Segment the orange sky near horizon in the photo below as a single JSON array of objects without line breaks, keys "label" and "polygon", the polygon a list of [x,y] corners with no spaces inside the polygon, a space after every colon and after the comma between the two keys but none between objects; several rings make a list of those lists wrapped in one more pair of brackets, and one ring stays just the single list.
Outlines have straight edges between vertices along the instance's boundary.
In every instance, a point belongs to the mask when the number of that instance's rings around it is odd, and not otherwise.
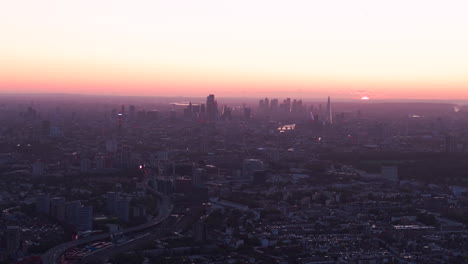
[{"label": "orange sky near horizon", "polygon": [[210,92],[220,96],[245,96],[249,97],[280,96],[316,98],[328,95],[344,99],[358,99],[364,96],[379,99],[468,99],[468,15],[468,1],[462,0],[437,1],[433,0],[391,1],[360,0],[300,1],[259,0],[255,1],[199,0],[195,1],[183,0],[160,1],[156,0],[80,0],[15,0],[3,4],[0,13],[0,93],[60,93],[173,96],[204,96]]}]

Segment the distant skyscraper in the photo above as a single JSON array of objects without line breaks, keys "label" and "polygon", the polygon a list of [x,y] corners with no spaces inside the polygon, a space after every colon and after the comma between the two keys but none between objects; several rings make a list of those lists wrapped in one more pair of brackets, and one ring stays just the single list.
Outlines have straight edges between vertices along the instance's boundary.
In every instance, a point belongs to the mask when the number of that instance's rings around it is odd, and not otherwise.
[{"label": "distant skyscraper", "polygon": [[278,107],[278,99],[272,99],[270,103],[271,112],[272,111],[276,111]]},{"label": "distant skyscraper", "polygon": [[188,120],[191,120],[193,117],[194,110],[193,106],[191,102],[189,102],[189,104],[184,110],[184,118]]},{"label": "distant skyscraper", "polygon": [[206,109],[208,121],[215,121],[218,113],[217,103],[215,100],[215,96],[212,94],[211,94],[207,97],[206,108]]},{"label": "distant skyscraper", "polygon": [[329,96],[328,98],[326,110],[326,114],[325,119],[326,123],[331,124],[333,124],[332,110],[331,105],[331,101]]},{"label": "distant skyscraper", "polygon": [[172,122],[176,121],[177,113],[175,110],[171,110],[169,113],[169,120]]},{"label": "distant skyscraper", "polygon": [[127,145],[123,145],[125,146],[122,146],[119,155],[120,153],[120,167],[123,168],[130,168],[131,164],[131,147]]},{"label": "distant skyscraper", "polygon": [[122,115],[126,116],[125,115],[125,105],[121,105],[121,111]]},{"label": "distant skyscraper", "polygon": [[118,129],[120,130],[122,128],[123,120],[123,113],[118,113],[117,115]]},{"label": "distant skyscraper", "polygon": [[51,125],[50,121],[46,120],[44,120],[43,122],[42,120],[41,133],[44,136],[49,136],[50,134]]},{"label": "distant skyscraper", "polygon": [[251,117],[251,108],[244,108],[243,111],[244,109],[243,115],[244,113],[244,118],[245,120],[249,120]]},{"label": "distant skyscraper", "polygon": [[268,110],[270,107],[270,102],[268,98],[265,98],[264,100],[264,104],[265,110]]},{"label": "distant skyscraper", "polygon": [[230,120],[232,117],[232,109],[230,107],[226,106],[224,106],[222,112],[222,119],[225,120]]},{"label": "distant skyscraper", "polygon": [[135,117],[136,109],[134,105],[130,105],[129,110],[129,119],[133,121]]},{"label": "distant skyscraper", "polygon": [[291,99],[289,98],[285,99],[283,102],[284,106],[284,110],[289,113],[291,110]]},{"label": "distant skyscraper", "polygon": [[117,150],[117,141],[113,138],[111,139],[107,139],[105,143],[105,147],[107,152],[110,153],[115,153]]},{"label": "distant skyscraper", "polygon": [[146,113],[146,120],[149,121],[154,121],[158,120],[159,116],[159,112],[156,110],[152,110],[147,112]]}]

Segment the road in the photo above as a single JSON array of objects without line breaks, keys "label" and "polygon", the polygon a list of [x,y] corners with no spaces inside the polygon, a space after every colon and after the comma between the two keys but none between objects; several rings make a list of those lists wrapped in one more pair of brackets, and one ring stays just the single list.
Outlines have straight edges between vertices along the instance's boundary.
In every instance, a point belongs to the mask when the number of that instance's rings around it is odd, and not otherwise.
[{"label": "road", "polygon": [[[74,247],[85,244],[95,241],[102,240],[110,237],[113,233],[107,233],[88,237],[77,240],[64,243],[56,246],[50,249],[45,253],[41,256],[43,264],[56,264],[61,256],[68,250]],[[162,194],[147,186],[147,190],[161,197],[161,203],[160,203],[158,216],[151,221],[147,223],[137,226],[128,228],[118,233],[128,234],[128,233],[141,231],[155,226],[159,224],[167,218],[169,217],[173,209],[173,205],[169,196]]]},{"label": "road", "polygon": [[198,212],[188,211],[187,214],[175,214],[165,220],[161,225],[156,228],[153,228],[136,236],[130,240],[129,240],[124,243],[115,245],[98,252],[89,255],[83,258],[81,263],[89,264],[104,263],[111,257],[117,254],[129,251],[134,249],[140,246],[149,241],[153,241],[156,239],[160,239],[168,235],[172,235],[176,232],[180,232],[189,226],[191,226],[192,215]]}]

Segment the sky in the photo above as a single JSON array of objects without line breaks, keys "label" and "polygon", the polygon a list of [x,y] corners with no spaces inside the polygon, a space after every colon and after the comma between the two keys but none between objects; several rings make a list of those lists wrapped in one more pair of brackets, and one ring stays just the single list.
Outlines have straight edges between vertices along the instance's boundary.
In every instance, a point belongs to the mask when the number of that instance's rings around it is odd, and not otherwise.
[{"label": "sky", "polygon": [[468,99],[468,1],[464,0],[283,0],[78,0],[0,0],[0,93],[59,93],[172,96],[201,96],[211,93],[221,96],[247,96],[251,97],[282,96],[297,98],[317,98],[329,95],[337,98],[358,99],[364,96],[375,99]]}]

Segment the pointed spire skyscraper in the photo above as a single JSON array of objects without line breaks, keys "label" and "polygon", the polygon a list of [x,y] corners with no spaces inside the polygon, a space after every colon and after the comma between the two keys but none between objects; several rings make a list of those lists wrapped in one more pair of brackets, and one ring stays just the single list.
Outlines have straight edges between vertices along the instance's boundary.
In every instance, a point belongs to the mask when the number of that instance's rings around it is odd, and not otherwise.
[{"label": "pointed spire skyscraper", "polygon": [[333,124],[332,111],[331,107],[331,103],[330,96],[328,96],[328,98],[326,110],[326,115],[325,119],[326,123],[331,124]]}]

